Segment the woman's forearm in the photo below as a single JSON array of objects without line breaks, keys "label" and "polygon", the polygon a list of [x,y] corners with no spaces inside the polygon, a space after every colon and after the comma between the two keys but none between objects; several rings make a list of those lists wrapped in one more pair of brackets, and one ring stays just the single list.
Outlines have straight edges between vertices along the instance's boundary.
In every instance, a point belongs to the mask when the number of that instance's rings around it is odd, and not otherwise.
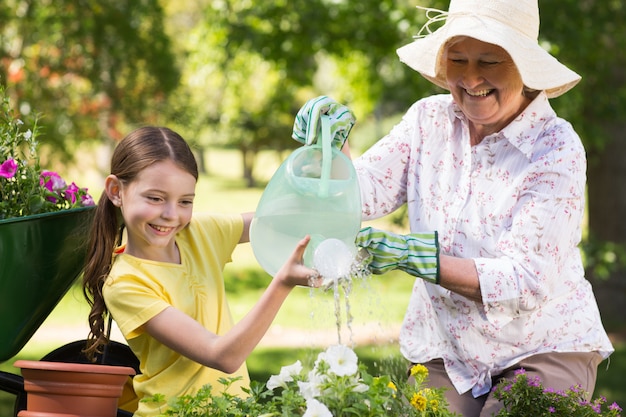
[{"label": "woman's forearm", "polygon": [[479,279],[475,264],[473,260],[454,257],[446,255],[440,255],[440,285],[445,288],[474,301],[478,302],[482,302]]}]

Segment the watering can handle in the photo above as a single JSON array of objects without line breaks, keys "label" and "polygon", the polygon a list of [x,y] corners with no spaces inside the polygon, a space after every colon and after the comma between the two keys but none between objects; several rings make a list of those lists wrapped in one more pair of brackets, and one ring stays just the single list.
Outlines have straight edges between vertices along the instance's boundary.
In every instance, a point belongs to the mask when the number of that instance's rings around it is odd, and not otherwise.
[{"label": "watering can handle", "polygon": [[332,165],[332,140],[330,131],[331,129],[330,117],[326,114],[322,114],[321,117],[322,147],[322,166],[320,186],[318,191],[318,195],[320,198],[324,198],[328,196],[329,188],[329,182]]}]

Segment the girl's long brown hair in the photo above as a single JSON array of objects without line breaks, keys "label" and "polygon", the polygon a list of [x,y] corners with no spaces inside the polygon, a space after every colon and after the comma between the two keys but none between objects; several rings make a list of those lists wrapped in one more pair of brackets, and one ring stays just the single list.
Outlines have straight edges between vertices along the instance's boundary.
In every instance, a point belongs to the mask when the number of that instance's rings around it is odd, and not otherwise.
[{"label": "girl's long brown hair", "polygon": [[[94,360],[95,355],[102,352],[102,347],[109,341],[105,329],[106,319],[109,313],[102,294],[103,285],[111,269],[114,250],[121,242],[123,223],[120,211],[109,199],[104,191],[98,202],[90,232],[87,259],[83,277],[83,293],[91,308],[88,319],[90,330],[87,345],[83,352],[89,359]],[[142,127],[132,132],[117,145],[112,156],[110,174],[114,175],[124,184],[132,183],[141,171],[155,163],[167,160],[171,160],[181,168],[198,179],[198,170],[196,161],[192,151],[187,143],[179,134],[165,127]]]}]

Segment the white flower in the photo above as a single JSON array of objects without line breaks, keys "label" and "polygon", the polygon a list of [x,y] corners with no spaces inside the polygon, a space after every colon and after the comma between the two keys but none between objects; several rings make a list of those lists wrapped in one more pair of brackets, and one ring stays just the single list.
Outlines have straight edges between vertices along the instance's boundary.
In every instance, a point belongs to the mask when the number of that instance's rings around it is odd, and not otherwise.
[{"label": "white flower", "polygon": [[307,376],[309,381],[314,384],[321,385],[329,379],[328,375],[318,373],[317,370],[314,369],[310,371],[309,372]]},{"label": "white flower", "polygon": [[299,392],[306,401],[310,400],[318,397],[321,393],[317,385],[309,382],[298,381]]},{"label": "white flower", "polygon": [[291,365],[281,367],[280,375],[284,376],[286,378],[292,378],[290,379],[285,379],[289,381],[293,380],[292,377],[299,375],[302,371],[303,368],[301,363],[299,359],[296,362]]},{"label": "white flower", "polygon": [[330,347],[318,356],[318,361],[321,360],[325,361],[330,367],[330,371],[339,376],[355,375],[358,370],[358,358],[355,352],[345,345],[335,345]]},{"label": "white flower", "polygon": [[356,384],[352,390],[354,392],[361,393],[365,392],[369,390],[369,386],[367,384],[359,383],[357,385]]},{"label": "white flower", "polygon": [[268,380],[266,385],[268,389],[272,390],[278,387],[287,387],[287,382],[293,381],[293,377],[299,374],[302,370],[302,364],[298,359],[294,364],[287,366],[283,366],[280,371],[279,375],[272,375]]},{"label": "white flower", "polygon": [[303,416],[304,417],[334,417],[330,411],[324,404],[319,401],[314,399],[311,399],[306,401],[307,408]]},{"label": "white flower", "polygon": [[315,370],[311,370],[308,374],[308,382],[304,382],[300,381],[298,383],[300,393],[306,400],[315,398],[321,396],[321,387],[324,382],[329,378],[325,375],[318,374]]}]

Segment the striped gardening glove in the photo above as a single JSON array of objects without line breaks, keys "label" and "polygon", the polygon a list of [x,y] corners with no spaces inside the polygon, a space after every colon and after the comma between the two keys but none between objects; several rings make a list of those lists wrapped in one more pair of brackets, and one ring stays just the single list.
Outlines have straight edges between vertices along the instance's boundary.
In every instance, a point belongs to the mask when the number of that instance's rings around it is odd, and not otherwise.
[{"label": "striped gardening glove", "polygon": [[395,269],[399,269],[409,274],[423,279],[432,283],[439,284],[440,279],[439,262],[439,245],[437,232],[415,233],[404,235],[400,235],[372,228],[367,227],[360,230],[355,240],[356,246],[367,250],[367,255],[364,261],[370,271],[375,274],[383,274]]},{"label": "striped gardening glove", "polygon": [[296,116],[293,129],[292,138],[305,145],[312,145],[316,143],[321,134],[321,129],[320,116],[324,114],[328,115],[330,120],[330,133],[333,140],[332,143],[336,148],[341,149],[347,139],[351,129],[356,121],[355,117],[351,110],[347,107],[338,103],[332,99],[326,96],[320,96],[306,102],[303,107],[299,110]]}]

